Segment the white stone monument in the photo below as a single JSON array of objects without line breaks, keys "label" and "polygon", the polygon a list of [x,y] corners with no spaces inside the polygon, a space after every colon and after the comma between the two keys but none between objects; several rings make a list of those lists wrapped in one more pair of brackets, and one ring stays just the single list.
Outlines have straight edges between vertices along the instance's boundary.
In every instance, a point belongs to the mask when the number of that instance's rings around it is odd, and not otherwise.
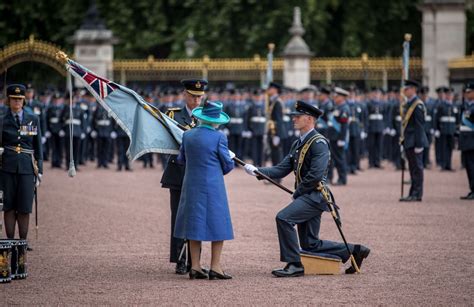
[{"label": "white stone monument", "polygon": [[310,60],[312,53],[302,37],[305,32],[301,22],[301,12],[299,7],[294,8],[293,24],[289,31],[292,37],[285,47],[283,54],[284,58],[283,79],[284,86],[295,88],[299,90],[309,85],[310,83]]},{"label": "white stone monument", "polygon": [[[113,77],[113,44],[117,42],[111,30],[106,29],[105,25],[99,16],[95,2],[93,1],[87,12],[82,24],[79,30],[77,30],[71,40],[75,45],[74,52],[74,58],[78,63],[95,72],[97,75],[105,77],[111,81]],[[79,80],[75,80],[75,85],[82,87],[82,85]]]},{"label": "white stone monument", "polygon": [[466,23],[465,0],[425,0],[420,8],[423,14],[422,29],[423,33],[422,50],[423,72],[423,84],[430,86],[430,93],[433,94],[436,87],[443,85],[449,85],[449,77],[448,60],[465,56],[466,40]]}]

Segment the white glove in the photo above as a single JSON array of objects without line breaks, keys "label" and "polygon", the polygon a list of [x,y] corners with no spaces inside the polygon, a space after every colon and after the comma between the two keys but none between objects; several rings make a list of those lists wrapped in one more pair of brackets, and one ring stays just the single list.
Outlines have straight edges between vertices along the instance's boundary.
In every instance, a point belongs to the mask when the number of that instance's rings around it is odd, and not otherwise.
[{"label": "white glove", "polygon": [[361,133],[361,139],[365,139],[367,137],[367,133],[363,131]]},{"label": "white glove", "polygon": [[42,174],[38,174],[38,175],[35,185],[36,183],[36,187],[39,187],[42,180],[42,176],[43,176]]},{"label": "white glove", "polygon": [[91,138],[95,139],[97,136],[97,131],[93,130],[90,134]]},{"label": "white glove", "polygon": [[52,137],[51,136],[51,132],[50,131],[46,131],[45,133],[45,137],[48,138]]},{"label": "white glove", "polygon": [[45,144],[47,140],[48,139],[44,136],[40,138],[42,139],[41,140],[42,144]]},{"label": "white glove", "polygon": [[235,153],[230,150],[228,150],[231,160],[232,159],[236,156]]},{"label": "white glove", "polygon": [[244,168],[247,174],[252,175],[250,176],[255,176],[257,175],[253,172],[259,169],[253,165],[251,164],[246,164],[245,163]]},{"label": "white glove", "polygon": [[390,128],[386,128],[383,130],[383,134],[385,135],[390,133]]},{"label": "white glove", "polygon": [[397,135],[396,134],[396,130],[395,129],[391,129],[390,131],[390,135],[393,136]]},{"label": "white glove", "polygon": [[435,132],[435,130],[434,129],[430,129],[430,133],[432,136]]},{"label": "white glove", "polygon": [[110,134],[110,136],[112,139],[116,139],[117,137],[117,133],[114,131],[113,130]]},{"label": "white glove", "polygon": [[441,131],[437,130],[434,132],[434,136],[437,138],[441,137],[440,136],[440,132]]},{"label": "white glove", "polygon": [[85,139],[86,136],[85,133],[81,133],[80,137],[82,141],[84,139]]},{"label": "white glove", "polygon": [[0,147],[0,156],[3,154],[4,150],[4,148],[2,147]]},{"label": "white glove", "polygon": [[280,143],[280,137],[278,136],[273,136],[272,139],[272,143],[274,147],[275,145],[275,147],[279,145]]},{"label": "white glove", "polygon": [[414,152],[417,154],[422,153],[424,149],[423,147],[419,148],[414,148]]},{"label": "white glove", "polygon": [[230,132],[229,129],[225,128],[222,130],[225,135],[228,136],[229,136]]},{"label": "white glove", "polygon": [[60,130],[58,134],[59,134],[60,137],[64,137],[65,136],[65,132],[62,130]]},{"label": "white glove", "polygon": [[343,140],[338,140],[337,142],[337,146],[340,147],[344,147],[346,144],[347,143]]},{"label": "white glove", "polygon": [[88,132],[86,133],[90,133],[92,129],[90,128],[92,127],[87,127],[86,131]]},{"label": "white glove", "polygon": [[403,145],[400,145],[400,152],[403,153],[404,152],[404,148]]}]

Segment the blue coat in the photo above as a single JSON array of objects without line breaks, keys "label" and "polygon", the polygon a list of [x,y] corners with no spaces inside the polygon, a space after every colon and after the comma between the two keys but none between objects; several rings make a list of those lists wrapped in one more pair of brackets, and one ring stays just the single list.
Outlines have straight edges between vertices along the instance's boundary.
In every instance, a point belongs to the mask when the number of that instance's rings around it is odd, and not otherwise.
[{"label": "blue coat", "polygon": [[199,241],[220,241],[233,239],[233,231],[223,176],[231,171],[234,167],[234,163],[229,154],[226,136],[210,127],[206,126],[200,126],[184,133],[179,155],[178,162],[185,164],[185,173],[174,233],[174,237]]}]

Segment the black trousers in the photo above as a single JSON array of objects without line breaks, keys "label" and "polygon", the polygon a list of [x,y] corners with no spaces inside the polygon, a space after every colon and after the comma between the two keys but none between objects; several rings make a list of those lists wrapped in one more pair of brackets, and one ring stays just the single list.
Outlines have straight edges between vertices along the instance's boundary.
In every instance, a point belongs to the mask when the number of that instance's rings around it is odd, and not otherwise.
[{"label": "black trousers", "polygon": [[391,137],[392,145],[392,161],[395,166],[397,169],[401,169],[401,154],[399,140],[400,137],[397,133],[395,136]]},{"label": "black trousers", "polygon": [[50,138],[52,146],[52,166],[55,167],[61,167],[63,152],[63,138],[60,137],[58,133],[53,133]]},{"label": "black trousers", "polygon": [[360,137],[355,136],[351,136],[349,141],[349,145],[347,153],[347,163],[349,171],[354,172],[358,169],[359,169],[360,159],[360,147],[361,141]]},{"label": "black trousers", "polygon": [[[347,173],[346,156],[346,152],[344,147],[337,146],[337,142],[336,140],[332,140],[330,141],[331,153],[331,160],[332,162],[330,166],[331,168],[335,167],[337,169],[338,175],[338,183],[341,183],[346,184],[347,182]],[[333,171],[331,171],[331,180],[333,179],[332,177]]]},{"label": "black trousers", "polygon": [[126,152],[128,148],[130,142],[128,137],[126,136],[124,137],[117,137],[116,141],[117,145],[117,165],[119,170],[123,167],[124,167],[129,170],[129,161],[126,155]]},{"label": "black trousers", "polygon": [[[315,206],[304,201],[300,197],[291,203],[277,214],[276,219],[277,228],[280,247],[280,260],[284,262],[300,262],[300,248],[306,251],[335,255],[341,258],[343,262],[346,262],[350,256],[344,244],[344,243],[322,240],[319,239],[319,235],[322,211]],[[354,246],[348,243],[351,253]],[[298,225],[298,234],[293,226]]]},{"label": "black trousers", "polygon": [[252,141],[252,159],[255,166],[260,167],[264,165],[262,163],[263,159],[263,136],[253,136]]},{"label": "black trousers", "polygon": [[409,169],[411,180],[411,185],[409,195],[417,197],[422,199],[423,193],[424,168],[423,165],[423,153],[418,153],[417,155],[414,151],[414,148],[410,148],[405,150],[407,160],[408,160]]},{"label": "black trousers", "polygon": [[34,194],[35,182],[35,178],[34,174],[19,174],[0,171],[0,190],[4,192],[3,198],[4,204],[3,211],[15,210],[15,212],[24,213],[31,213],[32,209]]},{"label": "black trousers", "polygon": [[435,147],[435,157],[436,163],[438,166],[442,166],[442,162],[441,164],[442,158],[442,152],[441,154],[442,149],[440,139],[439,137],[434,139]]},{"label": "black trousers", "polygon": [[98,166],[101,167],[101,166],[106,167],[108,166],[109,156],[110,139],[107,137],[99,137],[95,140],[97,140],[97,150]]},{"label": "black trousers", "polygon": [[382,140],[382,133],[378,133],[370,132],[368,134],[368,138],[367,143],[369,155],[369,166],[374,167],[379,167],[381,162],[382,148],[383,144]]},{"label": "black trousers", "polygon": [[470,192],[474,194],[474,150],[470,150],[468,151],[463,151],[462,154],[462,158],[467,174],[469,184]]},{"label": "black trousers", "polygon": [[[170,189],[170,198],[171,220],[170,246],[170,263],[176,263],[183,260],[178,258],[185,242],[185,240],[178,238],[174,237],[174,231],[177,212],[178,210],[181,193],[182,190]],[[189,248],[188,251],[189,254]]]},{"label": "black trousers", "polygon": [[[79,163],[78,156],[79,156],[80,146],[80,138],[78,137],[73,137],[73,154],[74,164],[76,168]],[[69,167],[70,155],[70,139],[69,137],[65,137],[64,148],[65,146],[66,156],[66,165],[67,169]]]},{"label": "black trousers", "polygon": [[283,159],[283,155],[281,143],[277,146],[274,146],[272,141],[272,137],[270,136],[269,135],[268,140],[270,149],[271,161],[273,166],[278,164]]},{"label": "black trousers", "polygon": [[452,152],[454,148],[454,137],[453,135],[449,135],[441,134],[439,138],[440,148],[440,165],[442,169],[452,169]]}]

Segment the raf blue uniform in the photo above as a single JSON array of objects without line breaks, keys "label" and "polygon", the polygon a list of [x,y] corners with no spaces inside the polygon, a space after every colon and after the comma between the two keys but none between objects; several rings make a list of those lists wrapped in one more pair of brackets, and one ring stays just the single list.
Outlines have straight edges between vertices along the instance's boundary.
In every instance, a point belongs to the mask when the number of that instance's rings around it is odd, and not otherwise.
[{"label": "raf blue uniform", "polygon": [[97,167],[100,168],[101,167],[108,168],[108,154],[111,144],[111,136],[113,129],[113,123],[111,118],[106,110],[100,105],[95,111],[93,115],[92,125],[94,130],[97,134],[97,156],[98,162]]},{"label": "raf blue uniform", "polygon": [[265,105],[263,101],[253,101],[250,106],[247,114],[248,118],[248,123],[249,129],[252,134],[252,157],[253,163],[257,166],[263,166],[263,141],[265,133],[266,125],[265,109]]},{"label": "raf blue uniform", "polygon": [[[474,99],[464,102],[462,109],[460,130],[459,145],[459,149],[461,150],[463,163],[465,167],[467,174],[469,185],[470,191],[468,195],[460,198],[465,199],[474,200]],[[466,91],[474,91],[474,84],[469,84]]]},{"label": "raf blue uniform", "polygon": [[338,175],[337,185],[347,185],[347,170],[346,151],[349,144],[349,135],[348,126],[350,109],[345,101],[342,105],[336,105],[333,114],[331,127],[328,130],[331,152],[332,163],[330,167],[329,180],[332,181],[334,167],[337,169]]},{"label": "raf blue uniform", "polygon": [[455,135],[458,123],[459,109],[454,103],[446,101],[442,101],[437,107],[437,109],[434,124],[436,130],[439,131],[440,155],[441,153],[440,160],[442,170],[452,170],[451,161],[452,163],[452,152],[454,148],[455,142]]},{"label": "raf blue uniform", "polygon": [[383,102],[375,100],[370,100],[367,105],[368,117],[368,136],[367,145],[369,153],[369,167],[381,168],[381,163],[383,144],[383,132],[386,127],[385,126],[384,116],[385,112],[385,106]]},{"label": "raf blue uniform", "polygon": [[247,108],[244,100],[232,100],[225,106],[225,111],[230,117],[230,122],[226,125],[229,132],[228,141],[229,139],[229,149],[233,151],[237,155],[235,156],[241,157],[243,153],[243,140],[242,133],[246,130],[247,124],[246,119]]},{"label": "raf blue uniform", "polygon": [[[61,102],[61,104],[53,104],[48,107],[46,114],[47,130],[51,135],[50,139],[52,158],[52,168],[61,168],[62,159],[63,151],[63,137],[59,134],[62,129],[61,116],[64,106]],[[61,96],[57,96],[53,99],[59,99]]]},{"label": "raf blue uniform", "polygon": [[350,173],[355,174],[356,170],[359,169],[360,159],[361,138],[361,134],[363,130],[363,122],[364,118],[363,109],[362,105],[358,102],[348,100],[349,112],[350,112],[349,131],[349,145],[347,153],[348,168]]},{"label": "raf blue uniform", "polygon": [[[424,130],[425,120],[425,112],[426,112],[424,104],[420,101],[421,103],[415,107],[413,112],[407,123],[404,133],[404,137],[402,144],[405,151],[408,162],[411,180],[411,184],[409,196],[400,200],[405,201],[421,201],[423,196],[423,179],[424,181],[423,172],[424,167],[423,164],[423,153],[415,153],[415,148],[424,148],[428,146],[428,141]],[[407,117],[407,112],[414,103],[420,99],[416,96],[415,96],[404,105],[404,113]]]},{"label": "raf blue uniform", "polygon": [[[79,156],[81,141],[80,143],[82,137],[85,136],[85,132],[87,125],[86,123],[87,117],[84,112],[79,103],[76,103],[72,109],[72,120],[70,117],[70,107],[64,107],[62,111],[61,117],[62,129],[65,134],[65,140],[64,144],[66,153],[66,165],[69,165],[70,157],[71,154],[70,149],[70,139],[72,136],[73,143],[73,155],[74,165],[76,169],[79,162]],[[70,133],[70,126],[71,122],[73,127],[72,135]]]}]

